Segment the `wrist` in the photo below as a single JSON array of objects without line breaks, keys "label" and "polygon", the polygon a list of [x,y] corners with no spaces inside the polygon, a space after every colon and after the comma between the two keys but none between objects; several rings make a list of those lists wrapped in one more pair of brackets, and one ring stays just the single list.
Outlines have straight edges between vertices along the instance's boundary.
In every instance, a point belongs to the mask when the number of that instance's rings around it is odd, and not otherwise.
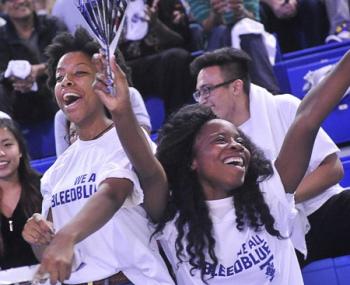
[{"label": "wrist", "polygon": [[77,231],[73,228],[78,228],[76,227],[72,228],[69,226],[62,228],[61,230],[56,233],[54,238],[55,240],[59,240],[65,244],[71,244],[73,245],[79,242],[79,235]]}]

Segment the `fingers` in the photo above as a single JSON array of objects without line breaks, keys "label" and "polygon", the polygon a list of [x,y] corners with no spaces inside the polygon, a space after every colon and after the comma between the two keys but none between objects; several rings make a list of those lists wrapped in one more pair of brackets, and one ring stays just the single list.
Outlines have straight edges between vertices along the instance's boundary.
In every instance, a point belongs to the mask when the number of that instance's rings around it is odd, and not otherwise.
[{"label": "fingers", "polygon": [[52,239],[54,235],[54,231],[51,223],[45,220],[40,214],[36,213],[32,215],[32,217],[28,219],[23,229],[22,234],[23,238],[29,243],[35,245],[47,245]]},{"label": "fingers", "polygon": [[106,71],[108,66],[108,62],[106,56],[101,53],[99,54],[94,54],[93,59],[93,63],[95,64],[97,71],[96,76],[96,80],[94,84],[95,91],[101,91],[108,94],[110,92],[109,88],[114,84],[115,87],[117,87],[117,94],[120,88],[123,93],[128,87],[128,85],[125,74],[120,67],[116,63],[114,54],[111,56],[109,64],[110,64],[111,70],[114,76],[112,83],[111,80]]},{"label": "fingers", "polygon": [[49,252],[50,253],[44,254],[39,268],[35,274],[33,280],[42,281],[49,279],[51,284],[56,284],[59,280],[59,282],[63,282],[68,279],[69,279],[71,274],[72,262],[64,258],[57,257]]}]

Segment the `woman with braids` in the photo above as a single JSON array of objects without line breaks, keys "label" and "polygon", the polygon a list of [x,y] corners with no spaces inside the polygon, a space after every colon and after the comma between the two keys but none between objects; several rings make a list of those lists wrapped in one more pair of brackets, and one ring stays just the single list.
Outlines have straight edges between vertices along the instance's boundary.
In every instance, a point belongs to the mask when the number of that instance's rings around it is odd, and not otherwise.
[{"label": "woman with braids", "polygon": [[30,165],[28,152],[27,152],[24,139],[20,131],[11,119],[4,118],[0,118],[0,207],[1,211],[0,218],[1,231],[0,236],[0,270],[36,264],[38,263],[30,246],[21,236],[22,229],[27,219],[34,213],[41,209],[40,180],[40,175]]},{"label": "woman with braids", "polygon": [[[296,221],[293,195],[307,168],[316,134],[322,122],[341,99],[350,83],[350,53],[348,52],[333,71],[316,87],[310,91],[299,106],[295,119],[287,134],[279,154],[275,161],[269,162],[241,131],[228,121],[216,118],[209,108],[196,105],[184,107],[172,116],[160,132],[157,156],[159,162],[151,158],[152,154],[139,131],[127,97],[126,88],[120,89],[117,97],[113,98],[104,92],[108,81],[100,68],[97,77],[96,92],[118,122],[118,134],[125,139],[123,146],[138,174],[147,200],[149,191],[157,191],[162,194],[170,188],[171,194],[165,213],[157,224],[154,236],[159,238],[164,250],[172,265],[179,285],[200,284],[257,284],[294,285],[303,284],[301,273],[292,243],[289,237]],[[164,177],[164,171],[168,181],[152,181],[154,172],[159,172],[158,178]],[[121,77],[119,68],[112,64],[117,79]]]}]

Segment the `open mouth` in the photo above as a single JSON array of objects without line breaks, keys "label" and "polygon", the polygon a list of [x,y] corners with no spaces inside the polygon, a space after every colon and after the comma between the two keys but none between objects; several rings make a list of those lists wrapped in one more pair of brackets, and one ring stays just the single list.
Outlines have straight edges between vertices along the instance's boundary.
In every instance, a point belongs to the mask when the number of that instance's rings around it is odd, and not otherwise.
[{"label": "open mouth", "polygon": [[78,100],[79,98],[80,100],[80,96],[76,94],[72,93],[66,93],[63,97],[64,104],[67,106],[71,105],[72,104]]},{"label": "open mouth", "polygon": [[227,158],[224,160],[224,164],[231,165],[235,166],[244,167],[244,162],[243,158],[239,157],[229,157],[231,158]]}]

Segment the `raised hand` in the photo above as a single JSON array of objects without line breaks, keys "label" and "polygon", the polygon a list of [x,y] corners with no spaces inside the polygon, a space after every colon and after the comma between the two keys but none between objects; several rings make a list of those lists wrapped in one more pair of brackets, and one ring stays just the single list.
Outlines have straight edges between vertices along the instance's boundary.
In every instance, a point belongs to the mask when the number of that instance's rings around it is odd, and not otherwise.
[{"label": "raised hand", "polygon": [[114,55],[111,58],[110,63],[112,71],[114,77],[113,81],[114,91],[116,96],[112,96],[109,89],[110,83],[105,71],[105,67],[107,63],[106,57],[102,53],[93,55],[93,61],[95,65],[97,70],[96,77],[95,81],[93,85],[94,90],[106,107],[114,117],[122,115],[126,111],[132,111],[129,95],[129,88],[126,77],[124,73],[118,65],[116,64]]}]

